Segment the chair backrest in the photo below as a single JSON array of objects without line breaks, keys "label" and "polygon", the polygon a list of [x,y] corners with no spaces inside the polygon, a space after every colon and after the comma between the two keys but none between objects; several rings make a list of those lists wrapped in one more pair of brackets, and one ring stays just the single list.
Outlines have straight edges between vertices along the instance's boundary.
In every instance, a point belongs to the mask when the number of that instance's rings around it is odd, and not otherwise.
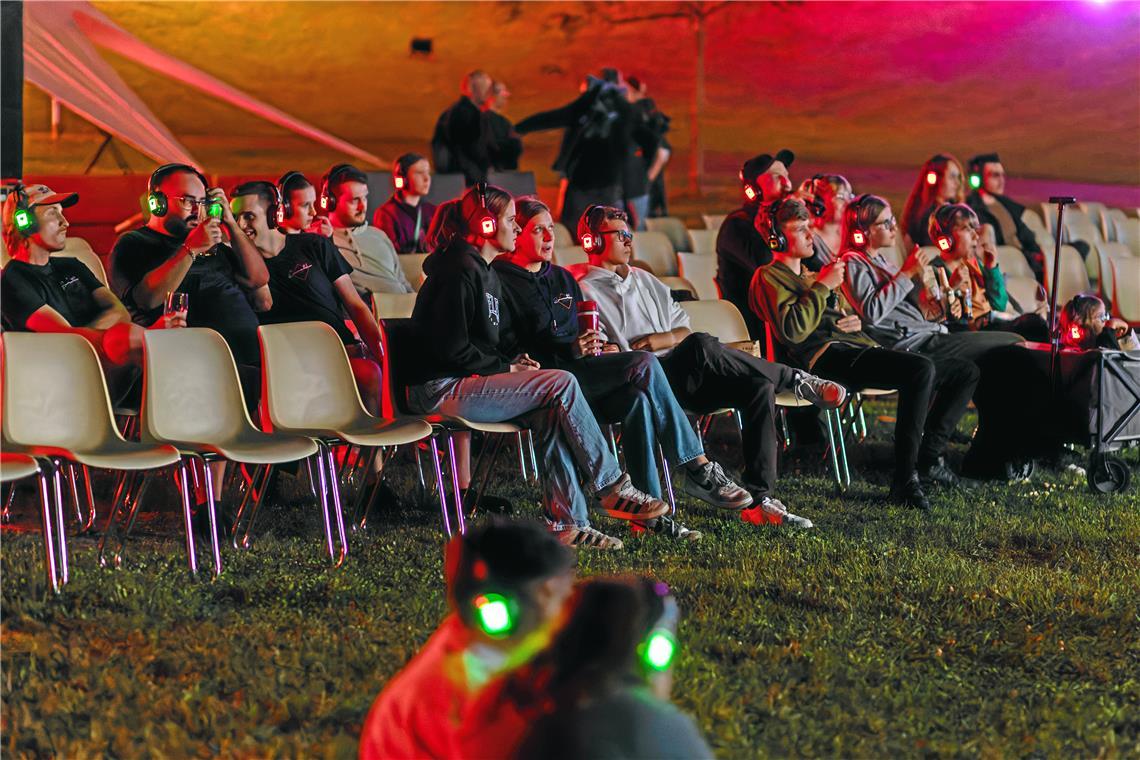
[{"label": "chair backrest", "polygon": [[415,291],[419,290],[425,278],[423,267],[424,262],[429,254],[423,253],[414,253],[412,254],[399,254],[398,259],[405,276]]},{"label": "chair backrest", "polygon": [[108,285],[108,279],[102,261],[87,242],[86,240],[69,236],[66,241],[64,250],[51,255],[56,256],[63,256],[75,258],[83,262],[104,285]]},{"label": "chair backrest", "polygon": [[1082,201],[1077,204],[1078,208],[1087,215],[1090,220],[1099,228],[1102,215],[1106,209],[1105,204],[1093,201]]},{"label": "chair backrest", "polygon": [[695,286],[685,278],[677,276],[666,276],[656,278],[672,291],[686,291],[692,294],[693,297],[698,298]]},{"label": "chair backrest", "polygon": [[1119,317],[1132,324],[1140,323],[1140,258],[1131,257],[1127,259],[1114,258],[1110,262],[1116,284],[1116,296],[1113,306],[1113,312]]},{"label": "chair backrest", "polygon": [[[1091,292],[1086,266],[1076,249],[1067,245],[1061,245],[1061,264],[1058,282],[1058,305],[1064,304],[1075,295]],[[1053,255],[1045,254],[1047,292],[1051,292],[1053,273]]]},{"label": "chair backrest", "polygon": [[28,333],[6,332],[2,336],[3,358],[2,424],[4,440],[14,445],[56,447],[68,450],[90,450],[119,435],[115,428],[111,404],[100,362],[91,344],[81,336],[67,333]]},{"label": "chair backrest", "polygon": [[727,216],[726,214],[702,214],[702,219],[707,229],[711,230],[718,231]]},{"label": "chair backrest", "polygon": [[554,231],[554,244],[556,248],[571,247],[575,245],[574,240],[568,228],[560,222],[555,221],[553,225]]},{"label": "chair backrest", "polygon": [[662,232],[652,231],[634,232],[633,249],[633,255],[636,260],[643,262],[649,266],[653,273],[659,276],[671,276],[677,274],[677,262],[674,247],[668,236]]},{"label": "chair backrest", "polygon": [[709,256],[715,256],[716,252],[716,240],[719,233],[719,229],[691,229],[687,230],[692,247],[692,253]]},{"label": "chair backrest", "polygon": [[1101,230],[1104,239],[1108,241],[1127,243],[1128,241],[1122,235],[1122,229],[1125,225],[1128,218],[1124,212],[1120,209],[1106,207],[1102,212],[1101,217]]},{"label": "chair backrest", "polygon": [[576,264],[584,264],[588,263],[588,255],[581,247],[572,245],[565,247],[555,247],[553,257],[555,263],[560,266],[565,267],[569,267]]},{"label": "chair backrest", "polygon": [[1052,205],[1047,202],[1040,202],[1041,213],[1041,217],[1044,223],[1044,227],[1051,236],[1054,233],[1056,220],[1056,206]]},{"label": "chair backrest", "polygon": [[725,343],[731,343],[750,340],[748,328],[739,310],[730,302],[722,300],[702,300],[682,303],[682,307],[690,316],[690,326],[693,332],[705,332]]},{"label": "chair backrest", "polygon": [[1091,246],[1100,242],[1102,237],[1097,225],[1093,224],[1088,214],[1079,208],[1067,208],[1064,217],[1064,225],[1069,241],[1078,240],[1083,240]]},{"label": "chair backrest", "polygon": [[646,218],[647,231],[661,232],[668,237],[675,251],[692,252],[692,246],[683,221],[676,217],[666,216]]},{"label": "chair backrest", "polygon": [[1140,219],[1128,217],[1115,221],[1118,241],[1128,246],[1134,256],[1140,257]]},{"label": "chair backrest", "polygon": [[1022,221],[1034,234],[1038,243],[1045,251],[1048,245],[1048,242],[1052,237],[1049,230],[1042,221],[1041,216],[1032,209],[1026,208],[1021,217]]},{"label": "chair backrest", "polygon": [[374,293],[372,300],[374,316],[377,320],[399,318],[411,318],[418,293],[403,294],[387,293]]},{"label": "chair backrest", "polygon": [[717,268],[717,257],[696,253],[677,253],[679,274],[695,286],[697,297],[702,300],[715,300],[721,297],[715,279]]},{"label": "chair backrest", "polygon": [[366,414],[343,343],[334,330],[324,322],[296,322],[261,326],[258,330],[261,347],[263,386],[262,404],[274,430],[331,430],[344,429]]},{"label": "chair backrest", "polygon": [[1033,273],[1023,253],[1014,246],[1003,245],[996,247],[998,263],[1003,273],[1007,276],[1029,277],[1033,279]]},{"label": "chair backrest", "polygon": [[199,443],[211,443],[229,440],[254,426],[248,415],[236,366],[228,346],[220,334],[208,328],[183,328],[164,330],[146,330],[144,336],[144,389],[141,416],[141,440],[153,442],[181,441]]},{"label": "chair backrest", "polygon": [[[1046,300],[1044,290],[1033,276],[1007,275],[1005,281],[1007,293],[1014,300],[1022,313],[1030,313],[1035,311],[1037,304]],[[1010,311],[1018,311],[1011,305]]]}]

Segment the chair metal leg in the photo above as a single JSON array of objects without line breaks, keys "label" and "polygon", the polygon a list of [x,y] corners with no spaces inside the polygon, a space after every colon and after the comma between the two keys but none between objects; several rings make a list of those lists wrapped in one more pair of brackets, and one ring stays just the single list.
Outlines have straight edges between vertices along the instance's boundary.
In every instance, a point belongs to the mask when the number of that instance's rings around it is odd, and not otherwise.
[{"label": "chair metal leg", "polygon": [[437,436],[446,435],[446,431],[437,428],[429,439],[429,445],[437,486],[443,522],[446,534],[450,539],[453,534],[449,515],[442,471],[440,461]]},{"label": "chair metal leg", "polygon": [[210,546],[214,567],[214,577],[220,576],[222,571],[222,564],[218,526],[218,520],[214,492],[213,475],[208,464],[202,456],[192,454],[189,461],[192,471],[196,465],[201,469],[201,480],[206,492],[206,505],[210,530]]},{"label": "chair metal leg", "polygon": [[538,484],[540,480],[537,457],[534,442],[532,430],[526,429],[524,434],[527,444],[531,468],[531,476],[530,483],[534,485]]},{"label": "chair metal leg", "polygon": [[39,494],[41,511],[41,524],[43,533],[44,549],[44,564],[47,583],[55,593],[59,593],[61,585],[56,556],[55,536],[52,493],[54,488],[49,484],[49,480],[54,480],[53,473],[53,466],[45,460],[37,459],[38,469],[36,477]]},{"label": "chair metal leg", "polygon": [[180,493],[186,543],[187,558],[190,571],[192,575],[197,575],[198,567],[196,553],[196,544],[193,520],[191,498],[191,477],[186,462],[186,457],[182,456],[179,461],[175,474],[175,478]]},{"label": "chair metal leg", "polygon": [[132,472],[120,485],[100,542],[98,559],[101,566],[105,567],[109,564],[106,552],[109,539],[114,539],[117,543],[109,562],[116,567],[121,566],[126,539],[134,525],[142,500],[151,480],[151,473]]},{"label": "chair metal leg", "polygon": [[790,430],[787,421],[787,409],[781,406],[778,410],[778,420],[781,438],[781,445],[782,451],[787,451],[791,446]]},{"label": "chair metal leg", "polygon": [[662,446],[658,443],[657,448],[658,456],[660,460],[662,477],[666,496],[670,507],[670,517],[675,516],[676,510],[676,500],[672,480],[672,472],[668,459]]},{"label": "chair metal leg", "polygon": [[459,485],[459,479],[453,438],[450,432],[447,436],[447,451],[453,490],[456,522],[460,535],[465,534],[466,530],[464,511],[462,500],[462,494]]},{"label": "chair metal leg", "polygon": [[[266,465],[256,468],[253,474],[247,482],[244,496],[239,505],[232,528],[232,543],[235,549],[249,549],[252,545],[251,538],[256,518],[266,494],[273,469],[273,465]],[[247,510],[249,511],[244,530],[241,527],[243,518]],[[239,533],[243,536],[238,540]]]},{"label": "chair metal leg", "polygon": [[833,431],[833,424],[832,415],[830,410],[825,410],[825,422],[828,439],[828,449],[832,466],[833,476],[837,486],[840,491],[844,491],[844,486],[838,459],[836,438],[842,439],[843,432],[841,426],[837,436]]},{"label": "chair metal leg", "polygon": [[[348,545],[340,494],[340,482],[338,476],[338,469],[330,445],[323,443],[317,445],[323,447],[329,474],[329,487],[331,492],[333,513],[339,540],[339,549],[333,552],[333,537],[330,529],[329,536],[330,557],[337,568],[343,565],[348,553]],[[328,520],[326,511],[326,527],[328,527]]]},{"label": "chair metal leg", "polygon": [[374,485],[370,488],[366,488],[367,482],[363,482],[357,492],[349,527],[354,531],[365,529],[368,513],[383,480],[383,474],[384,466],[388,457],[385,456],[384,447],[371,447],[367,453],[364,466],[366,472],[371,472],[378,457],[380,464]]},{"label": "chair metal leg", "polygon": [[69,563],[68,559],[66,526],[63,502],[62,470],[64,463],[58,460],[50,462],[55,502],[55,516],[54,525],[56,537],[56,559],[60,584],[65,586],[69,580]]},{"label": "chair metal leg", "polygon": [[7,523],[11,521],[11,508],[15,498],[16,487],[14,483],[8,487],[9,488],[7,496],[4,501],[2,512],[0,512],[0,521]]}]

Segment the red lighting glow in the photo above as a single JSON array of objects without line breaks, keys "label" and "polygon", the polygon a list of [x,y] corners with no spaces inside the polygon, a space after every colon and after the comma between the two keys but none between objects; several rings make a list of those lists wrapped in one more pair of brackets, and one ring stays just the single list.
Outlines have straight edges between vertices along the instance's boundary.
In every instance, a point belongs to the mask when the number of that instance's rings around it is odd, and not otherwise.
[{"label": "red lighting glow", "polygon": [[853,240],[855,244],[860,245],[865,244],[866,240],[864,234],[860,231],[857,230],[853,232]]},{"label": "red lighting glow", "polygon": [[938,178],[937,173],[933,171],[929,171],[926,176],[926,180],[927,184],[933,185],[937,184]]},{"label": "red lighting glow", "polygon": [[952,247],[952,242],[951,238],[944,236],[940,236],[937,240],[938,247],[943,251],[946,252],[950,251]]},{"label": "red lighting glow", "polygon": [[405,181],[403,177],[397,175],[394,179],[394,184],[396,189],[403,189],[405,185]]},{"label": "red lighting glow", "polygon": [[490,218],[484,218],[481,223],[481,230],[484,235],[493,235],[495,232],[495,221]]},{"label": "red lighting glow", "polygon": [[749,185],[745,185],[744,191],[746,196],[750,201],[755,200],[756,196],[756,191]]}]

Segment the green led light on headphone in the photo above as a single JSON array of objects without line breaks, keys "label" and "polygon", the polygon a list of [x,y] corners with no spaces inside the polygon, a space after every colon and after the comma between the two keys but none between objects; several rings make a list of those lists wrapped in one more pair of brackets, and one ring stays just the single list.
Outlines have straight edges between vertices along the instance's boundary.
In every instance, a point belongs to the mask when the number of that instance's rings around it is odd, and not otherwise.
[{"label": "green led light on headphone", "polygon": [[22,233],[29,231],[35,224],[35,219],[34,214],[30,209],[20,208],[15,211],[14,218],[14,223],[17,230]]},{"label": "green led light on headphone", "polygon": [[508,636],[514,629],[516,622],[508,597],[495,593],[485,593],[475,598],[474,603],[479,627],[489,636],[496,638]]},{"label": "green led light on headphone", "polygon": [[221,202],[216,200],[212,200],[207,207],[207,216],[213,218],[221,218],[224,212],[223,207]]},{"label": "green led light on headphone", "polygon": [[661,672],[667,670],[672,666],[677,650],[677,644],[674,636],[668,630],[659,629],[652,631],[642,646],[642,659],[646,667],[653,671]]},{"label": "green led light on headphone", "polygon": [[978,173],[974,173],[969,175],[969,182],[970,186],[974,189],[980,188],[981,184],[981,177]]}]

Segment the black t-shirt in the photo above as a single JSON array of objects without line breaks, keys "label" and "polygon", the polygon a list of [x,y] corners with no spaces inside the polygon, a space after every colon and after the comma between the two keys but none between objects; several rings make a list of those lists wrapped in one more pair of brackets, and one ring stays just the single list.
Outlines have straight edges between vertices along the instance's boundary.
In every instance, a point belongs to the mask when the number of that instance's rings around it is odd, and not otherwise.
[{"label": "black t-shirt", "polygon": [[273,303],[271,310],[258,315],[263,324],[309,321],[322,321],[333,327],[346,345],[354,343],[356,338],[346,325],[339,294],[334,284],[340,277],[351,274],[353,270],[329,238],[309,233],[287,235],[285,246],[277,256],[266,260]]},{"label": "black t-shirt", "polygon": [[[240,267],[236,253],[228,245],[220,244],[196,258],[176,290],[189,294],[188,326],[213,328],[225,338],[239,364],[260,365],[260,354],[257,333],[258,319],[236,277]],[[178,254],[184,240],[159,233],[146,227],[123,234],[116,243],[111,256],[111,287],[129,310],[135,322],[145,326],[153,324],[163,314],[163,306],[145,310],[135,302],[133,291],[148,273]]]},{"label": "black t-shirt", "polygon": [[46,264],[41,266],[15,260],[6,265],[0,278],[0,303],[5,328],[19,331],[27,330],[26,322],[31,315],[46,305],[56,310],[72,327],[83,327],[93,321],[102,311],[92,293],[104,286],[83,262],[71,257],[54,257]]}]

